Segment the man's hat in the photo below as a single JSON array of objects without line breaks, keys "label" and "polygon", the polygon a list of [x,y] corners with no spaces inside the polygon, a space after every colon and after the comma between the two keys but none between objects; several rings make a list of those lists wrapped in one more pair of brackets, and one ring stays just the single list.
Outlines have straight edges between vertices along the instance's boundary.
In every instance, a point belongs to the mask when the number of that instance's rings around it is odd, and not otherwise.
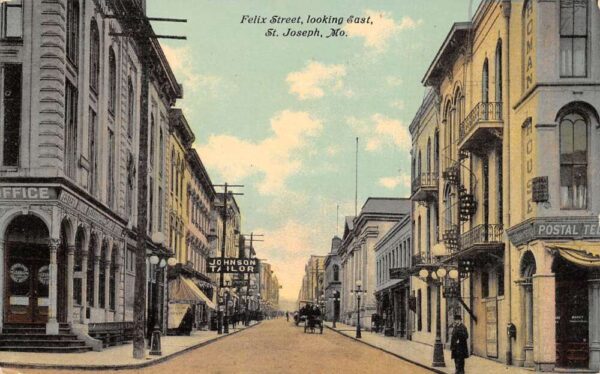
[{"label": "man's hat", "polygon": [[455,314],[454,317],[455,320],[461,320],[462,318],[463,317],[459,314]]}]

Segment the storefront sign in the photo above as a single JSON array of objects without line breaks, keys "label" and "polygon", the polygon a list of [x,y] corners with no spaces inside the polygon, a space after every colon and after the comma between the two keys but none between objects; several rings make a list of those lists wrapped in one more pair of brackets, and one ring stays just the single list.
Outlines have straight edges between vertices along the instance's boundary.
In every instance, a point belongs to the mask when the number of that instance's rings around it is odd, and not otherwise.
[{"label": "storefront sign", "polygon": [[524,91],[526,91],[532,87],[534,83],[535,69],[534,65],[535,55],[535,26],[534,1],[530,0],[525,2],[525,8],[523,17],[524,25],[524,37],[523,41],[524,45],[523,77]]},{"label": "storefront sign", "polygon": [[0,200],[53,200],[57,198],[57,194],[56,189],[52,187],[32,186],[12,186],[8,187],[4,187],[0,188]]},{"label": "storefront sign", "polygon": [[208,273],[233,273],[237,274],[254,273],[259,273],[259,259],[226,258],[222,259],[219,257],[217,258],[209,258],[207,265]]},{"label": "storefront sign", "polygon": [[572,217],[566,218],[562,217],[553,217],[551,218],[542,218],[532,219],[525,222],[516,227],[507,230],[508,236],[511,242],[515,245],[521,245],[537,239],[600,239],[600,225],[597,217]]}]

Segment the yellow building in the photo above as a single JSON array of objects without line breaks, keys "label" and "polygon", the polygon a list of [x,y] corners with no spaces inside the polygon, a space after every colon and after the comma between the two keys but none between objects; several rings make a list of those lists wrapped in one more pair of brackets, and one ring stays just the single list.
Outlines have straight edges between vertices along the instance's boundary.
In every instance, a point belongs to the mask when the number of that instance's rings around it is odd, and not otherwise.
[{"label": "yellow building", "polygon": [[[419,123],[413,127],[413,201],[419,204],[415,210],[415,253],[424,257],[422,283],[414,282],[415,289],[433,287],[431,307],[435,308],[437,281],[434,271],[440,268],[460,270],[459,293],[466,306],[455,309],[457,298],[448,298],[448,308],[442,300],[442,340],[447,336],[444,320],[460,309],[470,333],[471,350],[476,355],[546,371],[558,367],[600,369],[600,288],[598,259],[598,202],[593,193],[600,185],[600,175],[594,172],[600,138],[597,133],[600,102],[600,50],[594,47],[600,35],[600,12],[594,0],[520,1],[497,0],[482,2],[472,20],[454,25],[425,75],[423,83],[434,90],[428,109],[421,111]],[[427,110],[434,111],[433,121],[427,122]],[[507,326],[514,326],[514,335],[508,335]],[[446,286],[453,282],[445,277]]]}]

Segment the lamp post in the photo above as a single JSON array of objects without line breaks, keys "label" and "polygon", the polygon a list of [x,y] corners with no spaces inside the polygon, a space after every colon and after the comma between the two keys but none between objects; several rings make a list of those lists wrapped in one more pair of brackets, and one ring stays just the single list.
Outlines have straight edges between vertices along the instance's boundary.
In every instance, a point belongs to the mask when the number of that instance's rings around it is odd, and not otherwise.
[{"label": "lamp post", "polygon": [[[161,303],[157,300],[155,300],[154,321],[154,326],[151,337],[150,344],[151,348],[149,354],[152,355],[162,355],[161,344],[161,331],[159,319]],[[158,283],[159,277],[162,276],[162,272],[166,265],[173,266],[177,263],[176,259],[172,257],[166,258],[161,258],[155,254],[149,257],[150,264],[155,265],[155,287],[158,287]],[[156,295],[159,300],[159,289],[157,288]]]},{"label": "lamp post", "polygon": [[352,293],[356,294],[357,298],[357,319],[356,334],[356,338],[362,338],[361,331],[360,312],[360,308],[361,296],[362,294],[367,292],[368,291],[362,289],[362,281],[357,279],[356,284],[356,289],[349,291]]},{"label": "lamp post", "polygon": [[332,301],[333,301],[333,328],[336,328],[336,324],[337,318],[339,298],[340,294],[339,291],[334,291],[333,297],[328,298]]},{"label": "lamp post", "polygon": [[449,278],[453,280],[458,279],[458,271],[455,269],[446,270],[443,266],[429,272],[429,271],[423,268],[419,273],[420,278],[425,281],[431,280],[437,287],[436,324],[436,336],[434,346],[432,366],[435,367],[446,367],[443,350],[443,345],[441,339],[441,287],[443,284],[444,279]]}]

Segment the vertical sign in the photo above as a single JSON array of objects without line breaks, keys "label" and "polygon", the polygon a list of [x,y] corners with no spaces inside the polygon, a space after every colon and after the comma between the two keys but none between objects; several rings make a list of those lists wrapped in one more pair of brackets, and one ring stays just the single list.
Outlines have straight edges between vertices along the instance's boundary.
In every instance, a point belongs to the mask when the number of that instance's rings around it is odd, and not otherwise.
[{"label": "vertical sign", "polygon": [[522,147],[523,167],[523,180],[525,183],[523,186],[524,216],[529,218],[532,214],[534,205],[532,197],[533,158],[534,154],[533,143],[532,119],[530,117],[525,120],[522,129]]},{"label": "vertical sign", "polygon": [[535,75],[535,22],[534,15],[533,0],[526,0],[524,4],[523,15],[523,59],[523,91],[526,91],[533,87]]},{"label": "vertical sign", "polygon": [[488,357],[494,358],[498,358],[498,322],[497,299],[486,302],[486,353]]}]

